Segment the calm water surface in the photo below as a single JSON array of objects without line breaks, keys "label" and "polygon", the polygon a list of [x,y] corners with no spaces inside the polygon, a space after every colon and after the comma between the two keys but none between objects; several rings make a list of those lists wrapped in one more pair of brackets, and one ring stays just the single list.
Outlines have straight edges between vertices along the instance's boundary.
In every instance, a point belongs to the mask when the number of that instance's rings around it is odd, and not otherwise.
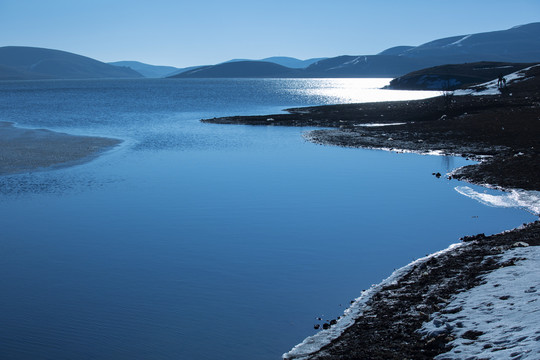
[{"label": "calm water surface", "polygon": [[341,314],[352,299],[402,265],[457,241],[460,236],[481,232],[495,233],[534,219],[524,210],[487,207],[455,192],[458,182],[433,178],[431,172],[443,172],[465,164],[463,159],[320,146],[305,142],[300,135],[308,129],[200,124],[199,119],[226,115],[271,113],[295,106],[419,97],[418,93],[375,90],[388,80],[337,79],[297,80],[224,80],[156,80],[0,82],[0,121],[13,121],[20,126],[43,127],[78,134],[97,134],[125,139],[124,145],[89,163],[66,169],[0,177],[0,359],[274,359],[313,332],[316,316],[330,319]]}]

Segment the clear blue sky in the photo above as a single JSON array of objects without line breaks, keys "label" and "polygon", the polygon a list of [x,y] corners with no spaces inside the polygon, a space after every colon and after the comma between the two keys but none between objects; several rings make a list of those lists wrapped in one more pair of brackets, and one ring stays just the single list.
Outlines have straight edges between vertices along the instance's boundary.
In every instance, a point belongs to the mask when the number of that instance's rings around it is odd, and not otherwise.
[{"label": "clear blue sky", "polygon": [[271,56],[290,56],[304,59],[314,57],[328,57],[346,54],[355,55],[374,54],[395,45],[417,45],[438,38],[456,35],[505,29],[522,24],[540,21],[540,0],[380,0],[376,1],[348,0],[273,0],[269,1],[239,0],[195,0],[187,2],[180,0],[88,0],[0,0],[0,46],[14,45],[43,47],[63,50],[91,57],[103,61],[135,60],[160,65],[185,66],[216,63],[235,58],[258,59]]}]

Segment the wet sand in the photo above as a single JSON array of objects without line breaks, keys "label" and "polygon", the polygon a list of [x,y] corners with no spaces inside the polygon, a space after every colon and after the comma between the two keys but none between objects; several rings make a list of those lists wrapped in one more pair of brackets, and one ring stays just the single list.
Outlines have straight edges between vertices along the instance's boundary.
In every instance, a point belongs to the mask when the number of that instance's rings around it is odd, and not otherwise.
[{"label": "wet sand", "polygon": [[0,175],[14,174],[75,165],[91,160],[103,152],[111,149],[121,143],[121,140],[108,138],[85,136],[78,136],[41,129],[33,129],[19,128],[8,122],[0,122]]},{"label": "wet sand", "polygon": [[[307,140],[324,145],[379,149],[425,153],[436,151],[440,154],[463,156],[478,160],[479,164],[463,167],[447,175],[463,181],[505,189],[516,188],[540,192],[540,66],[527,71],[523,78],[509,85],[500,95],[466,96],[454,96],[450,94],[426,100],[339,105],[294,109],[289,109],[287,114],[259,116],[240,116],[201,120],[207,123],[277,126],[305,126],[326,128],[309,132],[304,135]],[[431,315],[444,308],[453,295],[475,287],[482,282],[481,276],[501,266],[513,266],[497,263],[496,257],[522,242],[532,246],[540,246],[540,221],[493,236],[473,235],[462,239],[462,245],[421,260],[403,269],[391,283],[382,283],[359,301],[357,315],[342,334],[319,343],[317,338],[310,338],[291,352],[283,355],[287,359],[429,359],[448,351],[454,338],[450,329],[435,336],[425,336],[418,331]],[[341,325],[340,321],[318,334],[325,336]]]}]

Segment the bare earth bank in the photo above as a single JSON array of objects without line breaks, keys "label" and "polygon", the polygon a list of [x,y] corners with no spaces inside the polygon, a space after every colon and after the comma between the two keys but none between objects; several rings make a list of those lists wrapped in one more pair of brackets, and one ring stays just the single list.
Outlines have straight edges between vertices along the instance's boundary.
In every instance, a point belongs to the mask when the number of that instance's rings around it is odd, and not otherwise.
[{"label": "bare earth bank", "polygon": [[101,137],[78,136],[41,129],[31,129],[19,128],[8,122],[0,122],[0,175],[4,175],[34,171],[54,167],[63,167],[82,163],[91,160],[101,153],[114,147],[121,143],[121,140]]}]

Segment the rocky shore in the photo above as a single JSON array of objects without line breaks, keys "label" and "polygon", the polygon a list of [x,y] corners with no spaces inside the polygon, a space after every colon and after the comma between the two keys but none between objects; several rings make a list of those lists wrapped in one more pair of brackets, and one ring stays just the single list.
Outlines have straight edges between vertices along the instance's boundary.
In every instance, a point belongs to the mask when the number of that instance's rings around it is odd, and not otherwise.
[{"label": "rocky shore", "polygon": [[[210,123],[255,125],[323,127],[305,134],[306,139],[320,144],[353,147],[361,147],[425,153],[434,152],[468,157],[478,160],[478,164],[461,168],[448,175],[461,180],[503,189],[516,188],[527,190],[540,191],[540,65],[519,72],[506,87],[490,95],[483,95],[483,87],[472,89],[469,95],[457,96],[450,92],[427,100],[323,106],[288,110],[288,114],[218,118],[201,120]],[[426,334],[419,331],[434,314],[446,311],[445,307],[455,295],[482,284],[484,275],[498,268],[515,265],[516,261],[498,262],[499,256],[518,246],[540,246],[540,221],[494,236],[474,235],[464,238],[461,245],[412,264],[390,282],[381,284],[373,291],[360,298],[361,306],[353,322],[337,337],[315,346],[316,339],[308,339],[283,357],[287,359],[431,359],[450,350],[457,335],[451,328],[436,334]],[[461,335],[467,341],[474,342],[481,334],[472,330]]]},{"label": "rocky shore", "polygon": [[524,77],[511,83],[498,95],[475,95],[455,96],[451,93],[423,100],[337,105],[287,109],[288,113],[262,116],[238,116],[200,120],[208,123],[253,125],[322,127],[326,129],[310,131],[305,135],[308,140],[321,144],[354,147],[376,148],[400,151],[404,150],[425,153],[438,150],[441,154],[458,155],[480,160],[480,164],[463,168],[453,174],[455,178],[503,188],[512,187],[540,191],[540,65],[523,72]]}]

